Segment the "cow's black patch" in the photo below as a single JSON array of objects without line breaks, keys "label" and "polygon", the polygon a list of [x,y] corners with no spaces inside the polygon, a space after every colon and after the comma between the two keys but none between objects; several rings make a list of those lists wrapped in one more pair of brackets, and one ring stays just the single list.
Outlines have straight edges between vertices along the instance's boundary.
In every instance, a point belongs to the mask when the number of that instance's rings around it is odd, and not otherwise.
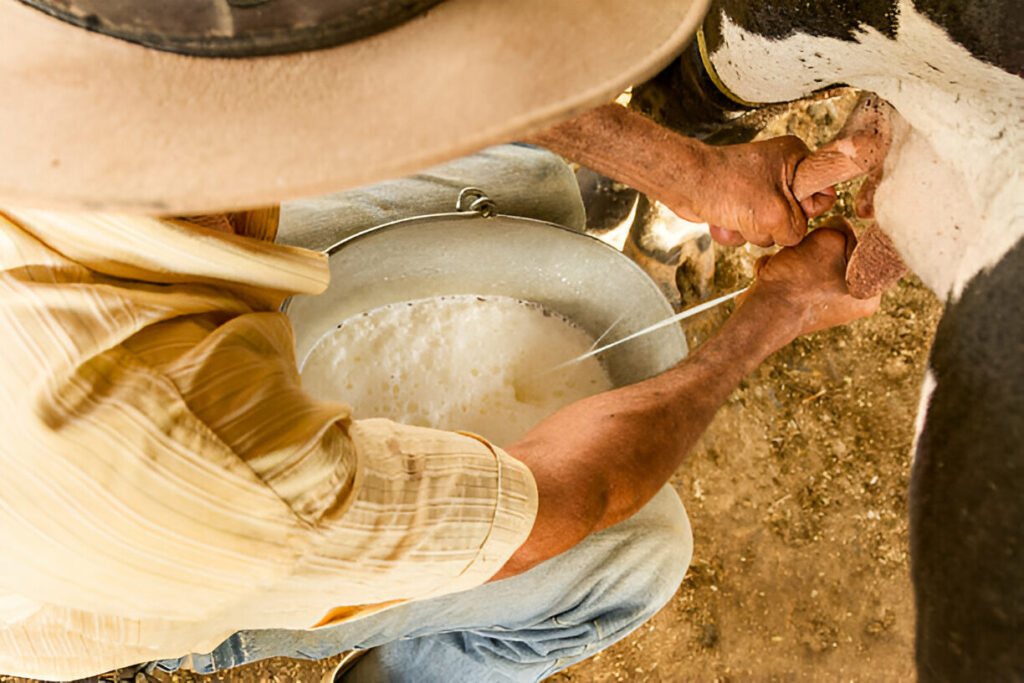
[{"label": "cow's black patch", "polygon": [[[771,39],[782,39],[797,33],[848,40],[855,40],[858,33],[869,25],[890,38],[896,38],[899,25],[899,13],[897,0],[828,0],[821,2],[808,2],[804,0],[771,0],[767,2],[748,0],[713,0],[704,28],[710,51],[715,51],[722,45],[721,24],[723,15],[746,30]],[[1024,3],[1019,0],[914,0],[915,8],[934,23],[943,28],[950,37],[977,58],[1019,76],[1024,74]]]},{"label": "cow's black patch", "polygon": [[915,0],[915,8],[944,29],[950,37],[980,59],[1018,76],[1024,75],[1024,3],[1019,0]]},{"label": "cow's black patch", "polygon": [[938,329],[929,365],[937,383],[928,407],[927,420],[919,440],[911,483],[911,561],[917,607],[917,653],[919,677],[923,681],[1024,681],[1024,239],[991,270],[975,276],[958,302],[948,305]]},{"label": "cow's black patch", "polygon": [[723,13],[733,22],[747,31],[772,39],[782,39],[797,33],[852,41],[865,26],[871,26],[890,38],[895,38],[898,25],[898,9],[896,0],[834,0],[819,2],[804,0],[769,0],[762,2],[747,0],[713,0],[704,27],[709,49],[713,53],[721,44],[721,24]]}]

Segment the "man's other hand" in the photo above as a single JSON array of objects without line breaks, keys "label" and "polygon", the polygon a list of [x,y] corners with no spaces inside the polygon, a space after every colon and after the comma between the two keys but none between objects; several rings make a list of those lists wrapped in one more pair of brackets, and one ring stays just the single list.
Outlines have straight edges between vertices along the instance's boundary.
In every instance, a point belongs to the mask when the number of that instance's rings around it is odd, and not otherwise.
[{"label": "man's other hand", "polygon": [[773,320],[793,338],[869,316],[876,311],[880,303],[880,295],[867,299],[854,298],[848,288],[846,281],[847,261],[857,241],[845,219],[833,218],[826,226],[812,232],[797,246],[786,248],[771,256],[762,257],[755,265],[756,280],[742,300],[736,314],[742,316],[744,308],[755,307],[771,310]]}]

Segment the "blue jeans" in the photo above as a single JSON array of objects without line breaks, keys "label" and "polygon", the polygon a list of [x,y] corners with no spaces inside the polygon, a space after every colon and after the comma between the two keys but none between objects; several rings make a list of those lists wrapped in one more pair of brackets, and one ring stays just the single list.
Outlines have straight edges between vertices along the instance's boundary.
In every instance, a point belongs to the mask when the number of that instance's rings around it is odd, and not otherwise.
[{"label": "blue jeans", "polygon": [[[687,569],[692,553],[692,536],[686,513],[675,491],[667,484],[645,507],[629,519],[593,535],[570,550],[522,574],[463,592],[403,605],[350,622],[309,631],[262,630],[237,632],[208,655],[192,655],[192,666],[198,673],[208,673],[275,656],[320,660],[346,650],[372,648],[344,678],[354,683],[417,682],[537,681],[590,656],[620,640],[651,617],[673,596]],[[167,672],[177,669],[183,660],[167,660],[150,666]]]}]

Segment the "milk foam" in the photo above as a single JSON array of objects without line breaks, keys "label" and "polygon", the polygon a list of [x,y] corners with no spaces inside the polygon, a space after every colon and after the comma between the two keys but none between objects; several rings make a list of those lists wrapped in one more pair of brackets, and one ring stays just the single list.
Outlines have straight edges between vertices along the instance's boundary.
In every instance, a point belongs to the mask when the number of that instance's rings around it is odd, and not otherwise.
[{"label": "milk foam", "polygon": [[551,368],[591,349],[593,338],[572,322],[533,303],[497,296],[456,295],[408,301],[377,308],[346,320],[322,337],[310,352],[301,369],[303,387],[318,399],[349,402],[355,418],[384,417],[409,424],[477,433],[500,445],[513,442],[546,416],[576,400],[612,388],[611,381],[594,357],[551,372]]}]

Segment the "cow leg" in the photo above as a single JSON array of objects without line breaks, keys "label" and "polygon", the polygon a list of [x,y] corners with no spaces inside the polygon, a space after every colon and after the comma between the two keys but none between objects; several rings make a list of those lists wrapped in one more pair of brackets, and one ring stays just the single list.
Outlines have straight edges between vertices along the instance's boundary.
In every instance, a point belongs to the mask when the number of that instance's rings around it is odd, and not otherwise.
[{"label": "cow leg", "polygon": [[929,364],[935,388],[928,402],[926,420],[918,440],[911,485],[911,567],[917,607],[917,660],[920,681],[1024,681],[1024,362],[1024,243],[1022,239],[993,268],[981,272],[970,281],[959,300],[951,301],[939,326]]}]

